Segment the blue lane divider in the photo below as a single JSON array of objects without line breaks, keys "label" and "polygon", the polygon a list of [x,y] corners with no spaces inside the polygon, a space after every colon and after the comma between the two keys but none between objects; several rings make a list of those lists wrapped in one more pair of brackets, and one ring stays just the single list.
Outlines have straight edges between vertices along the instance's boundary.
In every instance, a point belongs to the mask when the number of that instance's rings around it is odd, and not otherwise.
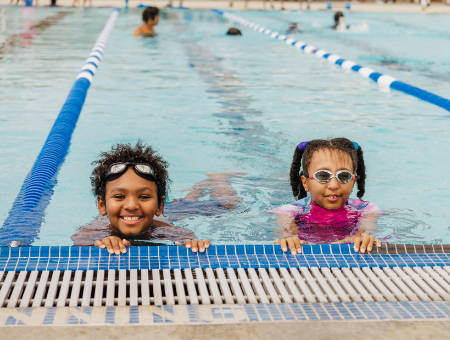
[{"label": "blue lane divider", "polygon": [[419,88],[400,81],[390,76],[379,73],[369,68],[358,65],[353,61],[344,59],[337,55],[325,51],[316,47],[294,39],[251,22],[243,18],[233,14],[219,10],[213,8],[213,11],[232,21],[236,22],[253,29],[261,33],[268,35],[272,38],[286,42],[286,44],[291,45],[307,53],[316,55],[317,57],[326,59],[331,63],[341,66],[341,68],[351,70],[357,72],[363,76],[371,79],[376,82],[382,87],[386,87],[394,89],[423,100],[440,107],[450,112],[450,100]]},{"label": "blue lane divider", "polygon": [[46,140],[42,149],[24,183],[0,231],[0,245],[4,246],[11,245],[29,245],[37,238],[46,208],[50,202],[58,171],[64,160],[69,148],[72,135],[82,108],[89,88],[103,55],[107,40],[118,16],[120,9],[115,9],[109,18],[79,74]]}]

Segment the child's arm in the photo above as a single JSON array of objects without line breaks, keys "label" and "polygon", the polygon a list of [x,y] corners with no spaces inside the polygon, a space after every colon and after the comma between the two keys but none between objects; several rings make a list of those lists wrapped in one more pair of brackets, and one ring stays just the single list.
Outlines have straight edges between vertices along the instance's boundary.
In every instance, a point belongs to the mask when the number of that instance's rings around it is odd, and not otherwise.
[{"label": "child's arm", "polygon": [[194,253],[199,252],[203,253],[210,245],[209,240],[198,240],[194,232],[188,229],[183,228],[174,226],[166,222],[158,220],[154,220],[154,226],[160,227],[158,231],[158,235],[164,236],[165,240],[166,239],[174,240],[175,245],[184,246],[189,249],[190,248]]},{"label": "child's arm", "polygon": [[358,231],[362,231],[362,235],[366,235],[376,231],[377,227],[377,222],[379,218],[382,215],[379,213],[368,213],[363,215],[360,222],[359,229]]},{"label": "child's arm", "polygon": [[134,31],[133,36],[134,37],[139,37],[137,36],[141,35],[141,27],[139,27]]},{"label": "child's arm", "polygon": [[354,243],[354,250],[357,252],[365,253],[366,248],[368,252],[372,251],[373,247],[376,243],[377,248],[381,247],[381,241],[375,239],[373,235],[369,235],[377,229],[377,221],[381,215],[380,213],[369,213],[362,216],[358,231],[356,234],[349,236],[342,240],[333,243]]},{"label": "child's arm", "polygon": [[73,241],[75,246],[93,246],[96,240],[101,240],[111,234],[111,230],[109,226],[109,222],[108,219],[100,217],[101,218],[97,219],[82,227],[81,227],[71,236],[71,240]]},{"label": "child's arm", "polygon": [[277,229],[277,233],[279,234],[280,238],[275,240],[275,244],[279,244],[284,252],[288,252],[288,247],[292,254],[301,253],[303,244],[307,244],[307,242],[302,240],[298,237],[298,227],[293,216],[282,214],[276,214],[276,221],[279,226],[279,229]]}]

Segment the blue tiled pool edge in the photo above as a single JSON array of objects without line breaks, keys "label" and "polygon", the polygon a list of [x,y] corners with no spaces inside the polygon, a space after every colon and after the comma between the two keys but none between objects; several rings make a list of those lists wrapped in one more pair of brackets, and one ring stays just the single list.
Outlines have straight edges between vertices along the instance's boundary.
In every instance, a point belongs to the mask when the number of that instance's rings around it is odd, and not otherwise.
[{"label": "blue tiled pool edge", "polygon": [[307,245],[303,247],[303,253],[295,255],[288,253],[283,253],[279,245],[224,245],[212,246],[203,253],[194,253],[190,250],[180,246],[142,246],[130,247],[125,255],[110,255],[106,250],[95,247],[66,247],[52,246],[30,247],[0,247],[0,271],[66,270],[155,269],[218,268],[277,268],[324,267],[333,268],[375,267],[450,266],[450,246],[444,245],[429,245],[423,246],[401,245],[386,245],[368,254],[361,254],[354,252],[351,244]]}]

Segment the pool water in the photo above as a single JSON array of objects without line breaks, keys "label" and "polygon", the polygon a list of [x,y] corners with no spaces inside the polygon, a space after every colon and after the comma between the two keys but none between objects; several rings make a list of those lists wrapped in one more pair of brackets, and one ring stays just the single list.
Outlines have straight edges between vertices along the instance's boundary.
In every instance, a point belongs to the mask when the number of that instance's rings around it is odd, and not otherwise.
[{"label": "pool water", "polygon": [[[91,163],[101,151],[106,150],[115,142],[135,142],[138,138],[156,148],[170,164],[169,172],[173,182],[169,199],[183,197],[193,185],[211,172],[237,171],[248,173],[231,182],[244,202],[235,211],[214,217],[195,216],[179,221],[177,225],[193,230],[199,238],[207,238],[216,243],[271,243],[277,236],[275,219],[266,211],[293,200],[289,184],[289,170],[295,145],[304,140],[343,136],[359,143],[364,150],[367,174],[365,199],[373,202],[384,210],[376,235],[389,242],[416,243],[450,243],[450,209],[446,208],[450,183],[446,172],[450,165],[448,151],[450,116],[447,111],[399,92],[382,90],[371,80],[339,68],[255,31],[242,27],[243,37],[231,37],[223,35],[232,24],[211,11],[163,10],[157,29],[158,37],[153,39],[133,39],[131,34],[141,21],[141,10],[121,11],[107,45],[105,55],[95,77],[73,136],[70,150],[62,167],[37,240],[32,245],[71,245],[70,236],[80,227],[96,219],[98,214],[90,185]],[[3,223],[82,65],[110,14],[112,9],[23,8],[0,7],[0,108],[0,173],[3,193],[0,197],[0,216]],[[283,33],[291,22],[297,22],[305,31],[296,38],[444,97],[450,92],[448,35],[450,20],[444,15],[346,13],[348,24],[357,24],[367,18],[370,31],[337,33],[327,28],[332,24],[332,12],[280,12],[240,11],[239,16]],[[58,11],[66,13],[43,29],[32,28]],[[14,35],[16,44],[7,43]]]}]

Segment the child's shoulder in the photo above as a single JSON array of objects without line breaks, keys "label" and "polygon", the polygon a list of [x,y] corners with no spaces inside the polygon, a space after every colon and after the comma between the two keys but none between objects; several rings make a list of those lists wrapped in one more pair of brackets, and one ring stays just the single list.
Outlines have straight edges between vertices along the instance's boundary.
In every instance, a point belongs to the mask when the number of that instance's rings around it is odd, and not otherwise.
[{"label": "child's shoulder", "polygon": [[138,26],[140,27],[136,28],[133,34],[133,37],[137,37],[143,34],[143,31],[142,26]]},{"label": "child's shoulder", "polygon": [[383,211],[376,206],[376,205],[369,201],[366,201],[354,198],[349,198],[347,202],[348,204],[352,209],[366,213],[380,213]]},{"label": "child's shoulder", "polygon": [[296,201],[292,202],[288,204],[278,207],[267,212],[271,213],[286,214],[284,215],[296,216],[307,213],[309,209],[311,203],[311,199],[310,197],[306,197]]}]

